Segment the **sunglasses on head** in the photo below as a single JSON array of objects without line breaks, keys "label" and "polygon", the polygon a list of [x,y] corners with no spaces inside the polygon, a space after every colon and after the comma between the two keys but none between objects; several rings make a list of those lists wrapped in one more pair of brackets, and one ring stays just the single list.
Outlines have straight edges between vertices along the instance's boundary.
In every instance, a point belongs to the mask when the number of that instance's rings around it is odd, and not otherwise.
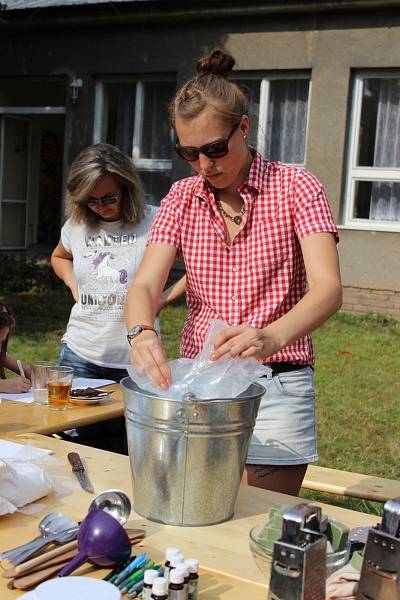
[{"label": "sunglasses on head", "polygon": [[173,147],[179,156],[185,160],[190,162],[198,160],[200,153],[212,159],[220,158],[228,154],[229,150],[229,141],[239,126],[241,121],[239,121],[232,128],[227,138],[206,144],[200,147],[181,146],[179,142]]},{"label": "sunglasses on head", "polygon": [[90,197],[84,201],[84,204],[89,207],[96,207],[102,204],[107,205],[105,206],[112,205],[118,202],[121,198],[120,194],[117,194],[113,196],[106,196],[99,198],[92,198]]}]

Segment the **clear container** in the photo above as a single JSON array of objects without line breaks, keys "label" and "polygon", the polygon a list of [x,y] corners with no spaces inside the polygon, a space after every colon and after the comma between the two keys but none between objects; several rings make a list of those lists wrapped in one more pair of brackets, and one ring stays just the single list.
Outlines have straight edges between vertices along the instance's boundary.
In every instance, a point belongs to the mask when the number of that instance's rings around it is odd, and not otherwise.
[{"label": "clear container", "polygon": [[[266,577],[270,576],[272,557],[272,552],[270,548],[262,544],[258,539],[265,525],[259,525],[252,528],[249,533],[249,546],[256,564],[259,569]],[[327,577],[335,571],[339,569],[349,561],[349,548],[347,544],[346,549],[337,552],[327,553]]]}]

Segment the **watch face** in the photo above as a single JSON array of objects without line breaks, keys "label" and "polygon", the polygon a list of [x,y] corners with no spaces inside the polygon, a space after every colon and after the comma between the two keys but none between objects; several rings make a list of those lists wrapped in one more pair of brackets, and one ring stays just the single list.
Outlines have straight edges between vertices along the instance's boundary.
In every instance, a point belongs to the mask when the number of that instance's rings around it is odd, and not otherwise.
[{"label": "watch face", "polygon": [[128,333],[128,335],[133,337],[138,335],[144,329],[139,325],[135,325]]}]

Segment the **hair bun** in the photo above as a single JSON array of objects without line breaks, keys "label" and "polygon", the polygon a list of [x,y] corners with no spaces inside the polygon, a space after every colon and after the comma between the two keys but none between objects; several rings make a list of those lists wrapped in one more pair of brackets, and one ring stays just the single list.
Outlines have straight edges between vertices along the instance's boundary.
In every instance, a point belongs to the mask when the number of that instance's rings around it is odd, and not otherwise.
[{"label": "hair bun", "polygon": [[200,75],[208,75],[210,74],[220,76],[226,78],[232,69],[235,63],[235,58],[223,49],[216,48],[208,55],[200,59],[197,63],[197,70]]}]

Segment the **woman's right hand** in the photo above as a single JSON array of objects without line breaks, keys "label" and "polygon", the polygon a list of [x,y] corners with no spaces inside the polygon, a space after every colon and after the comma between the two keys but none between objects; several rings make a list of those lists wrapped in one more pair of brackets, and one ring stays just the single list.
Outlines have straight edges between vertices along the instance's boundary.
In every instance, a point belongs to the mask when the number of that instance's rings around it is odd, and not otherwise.
[{"label": "woman's right hand", "polygon": [[9,378],[9,379],[0,380],[0,392],[9,393],[23,393],[28,392],[31,387],[31,381],[26,378],[18,376],[18,377]]},{"label": "woman's right hand", "polygon": [[171,374],[167,362],[166,354],[162,344],[155,332],[146,330],[141,332],[136,339],[131,340],[131,345],[132,349],[131,356],[131,362],[134,367],[141,367],[157,386],[164,388],[168,388],[171,382]]}]

